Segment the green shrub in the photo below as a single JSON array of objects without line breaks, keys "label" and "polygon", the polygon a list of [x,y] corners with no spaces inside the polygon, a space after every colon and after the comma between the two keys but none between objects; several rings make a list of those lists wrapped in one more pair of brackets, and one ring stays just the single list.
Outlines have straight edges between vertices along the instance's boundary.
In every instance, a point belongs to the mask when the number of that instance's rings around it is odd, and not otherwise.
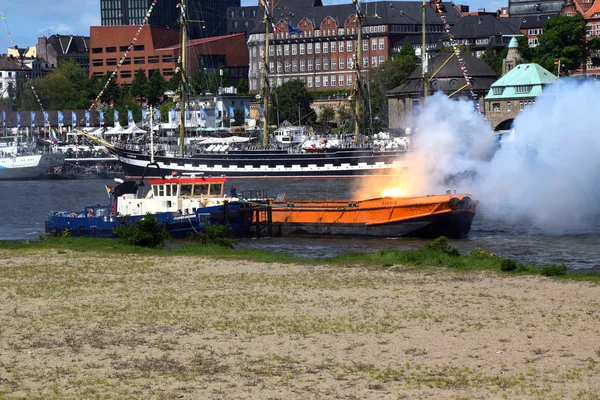
[{"label": "green shrub", "polygon": [[545,276],[560,276],[565,275],[567,274],[567,270],[566,266],[563,264],[561,265],[554,265],[546,266],[541,268],[541,274]]},{"label": "green shrub", "polygon": [[502,258],[500,267],[502,272],[512,272],[517,270],[518,265],[516,261],[510,259]]},{"label": "green shrub", "polygon": [[228,227],[224,225],[207,225],[205,229],[196,233],[189,235],[189,239],[199,244],[210,244],[217,245],[222,247],[233,248],[234,246],[234,241],[231,236]]},{"label": "green shrub", "polygon": [[448,242],[448,238],[444,236],[441,236],[424,245],[423,248],[424,250],[442,253],[452,256],[460,256],[459,250],[453,247],[449,246]]},{"label": "green shrub", "polygon": [[169,239],[170,235],[160,227],[156,218],[149,213],[145,217],[140,220],[138,220],[133,224],[126,223],[126,217],[123,218],[121,224],[113,229],[114,234],[118,237],[121,242],[127,245],[158,248],[163,246],[165,240]]}]

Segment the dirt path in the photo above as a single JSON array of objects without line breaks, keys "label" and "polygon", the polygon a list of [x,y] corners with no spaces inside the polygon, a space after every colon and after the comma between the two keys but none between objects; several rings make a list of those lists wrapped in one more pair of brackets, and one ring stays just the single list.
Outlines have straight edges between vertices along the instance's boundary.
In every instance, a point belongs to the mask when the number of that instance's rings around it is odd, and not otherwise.
[{"label": "dirt path", "polygon": [[190,257],[102,256],[59,251],[29,252],[0,251],[0,398],[69,398],[312,399],[399,399],[403,398],[468,399],[600,399],[600,287],[596,284],[555,280],[541,277],[509,277],[483,273],[454,273],[446,270],[418,272],[403,268],[375,269],[353,267],[288,265],[217,261]]}]

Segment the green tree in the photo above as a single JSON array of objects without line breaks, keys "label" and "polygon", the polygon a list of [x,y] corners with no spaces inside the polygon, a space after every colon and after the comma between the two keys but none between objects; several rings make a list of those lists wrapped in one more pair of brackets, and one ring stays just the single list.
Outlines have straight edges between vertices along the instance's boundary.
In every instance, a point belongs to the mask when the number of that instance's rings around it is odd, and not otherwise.
[{"label": "green tree", "polygon": [[165,86],[165,79],[161,74],[159,70],[152,70],[148,83],[147,97],[149,104],[156,105],[159,101],[163,95]]},{"label": "green tree", "polygon": [[129,91],[132,96],[138,99],[143,103],[143,99],[147,98],[148,84],[148,80],[145,72],[143,69],[139,69],[135,74],[134,78],[129,88]]},{"label": "green tree", "polygon": [[249,84],[247,79],[243,78],[241,79],[240,79],[237,86],[237,90],[238,94],[245,94],[249,92]]},{"label": "green tree", "polygon": [[555,59],[560,59],[566,70],[577,70],[584,59],[584,50],[586,30],[586,23],[582,16],[578,15],[576,16],[558,16],[548,20],[542,25],[543,33],[538,36],[538,45],[535,49],[536,57],[536,62],[548,70],[556,72]]},{"label": "green tree", "polygon": [[313,96],[306,90],[303,81],[296,79],[285,83],[277,88],[272,95],[272,113],[269,117],[272,123],[277,123],[286,120],[292,123],[299,123],[303,125],[309,125],[313,123],[315,119],[315,113],[311,106],[313,101]]},{"label": "green tree", "polygon": [[243,110],[241,109],[235,109],[234,112],[234,121],[232,125],[233,126],[241,126],[245,125],[245,114]]},{"label": "green tree", "polygon": [[367,100],[363,106],[363,110],[368,111],[363,113],[363,126],[371,126],[375,129],[380,129],[388,125],[388,111],[386,93],[405,82],[408,77],[414,70],[417,66],[419,61],[414,52],[414,48],[409,43],[405,43],[400,52],[395,58],[386,60],[383,64],[370,69],[368,75],[366,95],[363,99]]},{"label": "green tree", "polygon": [[332,123],[335,118],[335,110],[330,106],[325,106],[321,111],[318,118],[320,124],[328,124]]}]

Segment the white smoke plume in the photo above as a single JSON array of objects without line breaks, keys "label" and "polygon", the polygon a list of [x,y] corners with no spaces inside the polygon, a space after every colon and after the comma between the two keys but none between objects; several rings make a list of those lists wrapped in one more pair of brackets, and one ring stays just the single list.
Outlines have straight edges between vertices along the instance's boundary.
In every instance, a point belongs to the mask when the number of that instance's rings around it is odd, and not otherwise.
[{"label": "white smoke plume", "polygon": [[546,233],[553,234],[587,232],[600,211],[600,140],[598,117],[600,100],[600,85],[562,80],[558,90],[555,86],[548,89],[514,119],[514,133],[496,150],[495,137],[488,123],[473,108],[471,103],[449,100],[440,93],[429,98],[418,120],[418,129],[413,140],[414,151],[410,156],[410,170],[411,194],[439,193],[445,188],[456,187],[459,193],[471,192],[479,202],[479,208],[488,217],[513,221],[524,221]]}]

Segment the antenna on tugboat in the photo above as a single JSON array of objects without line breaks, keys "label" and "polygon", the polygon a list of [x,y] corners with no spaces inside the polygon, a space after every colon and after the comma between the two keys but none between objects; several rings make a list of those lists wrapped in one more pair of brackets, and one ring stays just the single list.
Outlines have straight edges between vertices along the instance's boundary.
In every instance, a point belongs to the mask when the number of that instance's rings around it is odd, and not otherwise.
[{"label": "antenna on tugboat", "polygon": [[[264,17],[263,21],[265,25],[265,38],[264,61],[264,79],[262,91],[263,103],[263,147],[268,147],[268,110],[270,90],[269,75],[269,49],[270,35],[269,28],[272,23],[272,15],[269,2],[268,0],[260,0],[260,5],[264,11]],[[260,118],[260,111],[259,113],[259,120]]]},{"label": "antenna on tugboat", "polygon": [[423,93],[424,97],[423,98],[423,104],[425,104],[426,99],[428,95],[428,83],[426,79],[427,77],[428,61],[427,57],[426,40],[426,13],[427,1],[423,0],[422,7],[422,53],[421,51],[422,57],[422,71]]}]

